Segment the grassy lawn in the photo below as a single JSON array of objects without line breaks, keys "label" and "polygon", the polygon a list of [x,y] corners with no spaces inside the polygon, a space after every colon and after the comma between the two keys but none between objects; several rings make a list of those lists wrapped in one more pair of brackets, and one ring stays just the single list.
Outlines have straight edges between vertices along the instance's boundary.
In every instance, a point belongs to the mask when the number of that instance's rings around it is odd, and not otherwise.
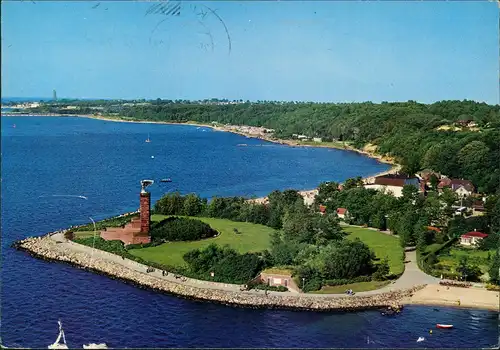
[{"label": "grassy lawn", "polygon": [[391,236],[381,232],[369,229],[349,226],[343,226],[344,230],[349,233],[348,239],[353,239],[357,237],[371,248],[377,257],[378,258],[382,259],[386,256],[389,258],[390,274],[401,274],[404,270],[404,264],[402,260],[403,249],[400,247],[399,238],[395,236]]},{"label": "grassy lawn", "polygon": [[[74,234],[74,238],[77,239],[82,238],[93,237],[94,233],[94,231],[76,231],[72,234]],[[96,237],[100,237],[100,232],[98,229],[96,232]]]},{"label": "grassy lawn", "polygon": [[486,251],[481,251],[476,249],[470,248],[462,248],[457,246],[451,248],[448,252],[444,251],[438,255],[438,260],[441,265],[447,266],[453,269],[458,265],[458,262],[461,256],[467,256],[470,264],[471,263],[478,265],[481,269],[483,273],[487,272],[489,267],[489,263],[487,259],[489,253],[492,258],[496,252],[494,250]]},{"label": "grassy lawn", "polygon": [[[186,266],[182,257],[188,251],[205,247],[212,243],[223,245],[227,244],[241,253],[262,251],[270,247],[270,234],[275,230],[266,226],[242,222],[236,222],[224,219],[208,218],[196,218],[208,224],[220,233],[218,237],[198,241],[186,242],[176,242],[166,243],[159,246],[139,249],[133,249],[128,252],[145,260],[172,266]],[[151,221],[159,221],[167,217],[160,215],[153,215]],[[238,234],[233,232],[234,227],[241,233]]]},{"label": "grassy lawn", "polygon": [[372,281],[368,282],[362,282],[349,284],[345,285],[335,286],[324,286],[321,290],[317,291],[309,292],[315,294],[344,294],[346,290],[351,289],[355,292],[360,292],[374,290],[379,289],[389,284],[389,281]]}]

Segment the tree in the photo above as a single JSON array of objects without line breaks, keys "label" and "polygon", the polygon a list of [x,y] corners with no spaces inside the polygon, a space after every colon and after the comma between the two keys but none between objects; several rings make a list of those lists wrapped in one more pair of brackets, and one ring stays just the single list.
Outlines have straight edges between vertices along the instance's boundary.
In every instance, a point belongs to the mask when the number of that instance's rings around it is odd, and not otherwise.
[{"label": "tree", "polygon": [[354,178],[350,178],[346,180],[343,186],[344,191],[345,190],[348,190],[354,188],[363,186],[363,182],[362,178],[358,176],[359,177]]},{"label": "tree", "polygon": [[471,264],[469,262],[468,256],[461,256],[459,259],[458,266],[457,264],[456,270],[462,277],[465,281],[470,280],[474,281],[478,279],[481,274],[481,270],[480,269],[477,265]]},{"label": "tree", "polygon": [[372,275],[375,280],[381,281],[386,279],[389,274],[390,270],[388,258],[386,255],[380,264],[378,264],[376,272]]},{"label": "tree", "polygon": [[490,150],[484,142],[480,141],[472,141],[464,146],[458,153],[458,162],[462,167],[467,175],[473,175],[476,170],[480,169],[486,158]]},{"label": "tree", "polygon": [[316,215],[313,222],[313,230],[315,231],[314,240],[317,245],[323,245],[328,243],[328,242],[341,240],[346,234],[342,229],[339,224],[339,220],[335,215],[331,214],[327,214],[325,215]]},{"label": "tree", "polygon": [[437,191],[439,182],[440,182],[438,178],[435,174],[431,174],[429,181],[432,189],[433,191]]},{"label": "tree", "polygon": [[325,247],[323,253],[320,253],[320,258],[323,262],[322,274],[325,279],[351,279],[358,276],[369,275],[373,272],[373,263],[374,255],[367,245],[357,238],[353,241],[349,240],[344,240]]},{"label": "tree", "polygon": [[193,194],[188,194],[188,195],[184,197],[183,213],[187,216],[196,216],[200,214],[203,210],[203,205],[202,201],[197,195]]},{"label": "tree", "polygon": [[499,285],[500,285],[500,255],[498,250],[497,250],[492,260],[488,273],[490,277],[490,281]]},{"label": "tree", "polygon": [[456,216],[448,222],[448,225],[446,229],[447,235],[451,238],[455,237],[455,238],[460,236],[463,234],[467,233],[468,229],[466,219],[462,216]]}]

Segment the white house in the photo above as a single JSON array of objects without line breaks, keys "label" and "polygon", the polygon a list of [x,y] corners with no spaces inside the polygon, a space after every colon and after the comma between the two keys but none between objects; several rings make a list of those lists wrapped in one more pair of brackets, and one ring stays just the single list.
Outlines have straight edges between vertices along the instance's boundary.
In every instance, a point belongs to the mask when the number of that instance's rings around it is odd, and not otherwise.
[{"label": "white house", "polygon": [[480,241],[487,237],[489,235],[480,232],[474,231],[473,232],[469,232],[460,236],[460,244],[464,246],[473,246],[477,245]]},{"label": "white house", "polygon": [[390,192],[393,196],[397,197],[401,197],[403,188],[406,185],[412,185],[419,189],[420,189],[420,180],[416,177],[409,177],[405,175],[393,174],[389,174],[385,175],[376,177],[374,183],[364,185],[365,188],[378,190],[386,193]]}]

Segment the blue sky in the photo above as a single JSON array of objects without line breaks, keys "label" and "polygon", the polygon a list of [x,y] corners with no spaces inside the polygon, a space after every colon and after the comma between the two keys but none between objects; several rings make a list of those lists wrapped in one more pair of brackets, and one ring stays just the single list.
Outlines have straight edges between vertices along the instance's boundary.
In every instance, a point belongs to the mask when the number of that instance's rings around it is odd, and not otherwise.
[{"label": "blue sky", "polygon": [[[365,101],[399,101],[414,100],[427,103],[445,99],[470,99],[495,104],[499,103],[499,62],[498,5],[491,2],[339,2],[334,1],[308,2],[291,1],[255,2],[182,2],[179,17],[145,13],[155,3],[149,2],[100,2],[63,2],[2,2],[2,96],[50,96],[55,88],[59,97],[92,98],[150,98],[185,99],[222,98],[252,100],[297,100],[342,102]],[[209,8],[219,16],[226,26],[231,40],[231,52],[224,26]]]}]

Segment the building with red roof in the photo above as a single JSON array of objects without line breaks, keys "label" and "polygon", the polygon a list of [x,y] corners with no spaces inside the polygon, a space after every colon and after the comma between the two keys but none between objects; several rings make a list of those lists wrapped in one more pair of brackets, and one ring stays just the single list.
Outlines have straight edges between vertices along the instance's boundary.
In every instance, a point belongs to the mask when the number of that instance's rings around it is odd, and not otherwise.
[{"label": "building with red roof", "polygon": [[460,240],[460,244],[466,246],[474,246],[478,244],[481,240],[489,236],[487,234],[476,231],[472,231],[465,234],[461,235]]},{"label": "building with red roof", "polygon": [[342,219],[344,219],[348,212],[346,208],[337,208],[336,213],[337,211],[337,216]]}]

